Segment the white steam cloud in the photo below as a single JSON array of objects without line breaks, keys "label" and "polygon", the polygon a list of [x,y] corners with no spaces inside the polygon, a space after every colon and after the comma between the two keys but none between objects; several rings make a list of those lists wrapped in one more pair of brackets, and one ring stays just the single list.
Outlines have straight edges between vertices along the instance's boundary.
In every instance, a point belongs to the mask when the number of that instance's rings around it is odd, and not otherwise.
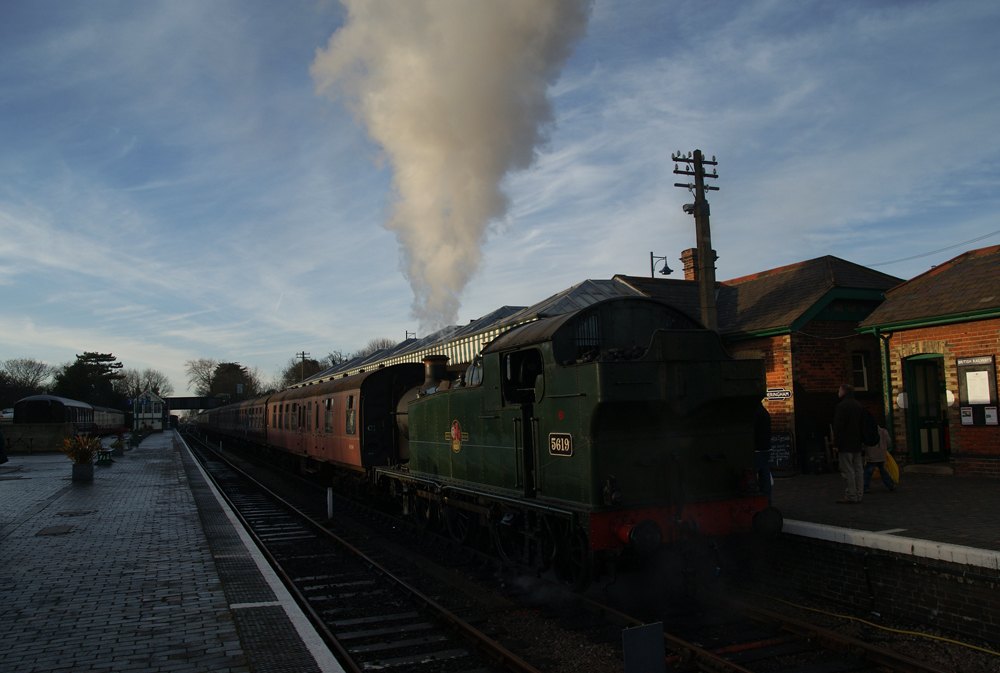
[{"label": "white steam cloud", "polygon": [[356,116],[364,123],[371,138],[381,145],[393,169],[393,209],[386,227],[395,232],[403,250],[403,269],[415,293],[414,312],[425,330],[456,321],[462,291],[478,269],[489,223],[505,216],[509,202],[501,183],[507,172],[529,167],[553,122],[546,90],[556,81],[576,41],[584,35],[592,0],[342,0],[349,12],[346,23],[317,54],[310,71],[320,93],[339,85]]}]

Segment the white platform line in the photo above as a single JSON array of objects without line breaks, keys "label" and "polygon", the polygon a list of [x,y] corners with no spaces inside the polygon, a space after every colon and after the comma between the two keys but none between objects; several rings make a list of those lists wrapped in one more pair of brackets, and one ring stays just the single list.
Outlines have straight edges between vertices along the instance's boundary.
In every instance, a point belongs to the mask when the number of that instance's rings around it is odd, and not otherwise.
[{"label": "white platform line", "polygon": [[785,533],[907,555],[996,570],[1000,570],[1000,552],[912,538],[901,537],[883,532],[874,532],[785,519],[783,531]]},{"label": "white platform line", "polygon": [[266,581],[278,599],[275,604],[282,606],[286,614],[315,661],[322,673],[345,673],[344,669],[332,654],[327,646],[271,567],[251,539],[241,523],[216,488],[181,436],[174,432],[183,444],[228,518]]}]

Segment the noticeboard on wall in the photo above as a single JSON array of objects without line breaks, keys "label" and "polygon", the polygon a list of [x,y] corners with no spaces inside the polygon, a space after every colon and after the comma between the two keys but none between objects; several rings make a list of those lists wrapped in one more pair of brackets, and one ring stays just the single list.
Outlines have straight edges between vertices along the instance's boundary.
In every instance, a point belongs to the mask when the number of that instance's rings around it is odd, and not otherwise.
[{"label": "noticeboard on wall", "polygon": [[771,447],[770,466],[777,470],[791,469],[795,467],[795,460],[792,451],[792,442],[791,433],[772,433],[771,438]]},{"label": "noticeboard on wall", "polygon": [[959,389],[960,423],[965,426],[997,425],[997,410],[998,404],[995,355],[957,358],[957,366]]}]

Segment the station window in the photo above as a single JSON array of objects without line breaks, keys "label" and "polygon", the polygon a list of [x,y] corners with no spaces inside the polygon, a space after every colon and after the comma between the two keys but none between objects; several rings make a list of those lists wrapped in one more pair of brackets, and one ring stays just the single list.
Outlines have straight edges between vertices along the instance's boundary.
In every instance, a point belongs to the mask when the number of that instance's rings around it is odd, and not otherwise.
[{"label": "station window", "polygon": [[856,391],[868,391],[868,352],[854,352],[852,355],[852,364],[853,384]]},{"label": "station window", "polygon": [[349,435],[356,435],[356,420],[355,397],[356,396],[350,395],[347,397],[346,420],[346,433]]}]

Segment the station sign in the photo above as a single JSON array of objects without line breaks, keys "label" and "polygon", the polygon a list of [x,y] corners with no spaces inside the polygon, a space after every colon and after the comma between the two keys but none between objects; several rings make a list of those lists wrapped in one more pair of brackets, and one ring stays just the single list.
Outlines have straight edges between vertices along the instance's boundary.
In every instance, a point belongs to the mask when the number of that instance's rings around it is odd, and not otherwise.
[{"label": "station sign", "polygon": [[766,396],[769,401],[789,399],[792,395],[792,391],[781,388],[768,388]]}]

